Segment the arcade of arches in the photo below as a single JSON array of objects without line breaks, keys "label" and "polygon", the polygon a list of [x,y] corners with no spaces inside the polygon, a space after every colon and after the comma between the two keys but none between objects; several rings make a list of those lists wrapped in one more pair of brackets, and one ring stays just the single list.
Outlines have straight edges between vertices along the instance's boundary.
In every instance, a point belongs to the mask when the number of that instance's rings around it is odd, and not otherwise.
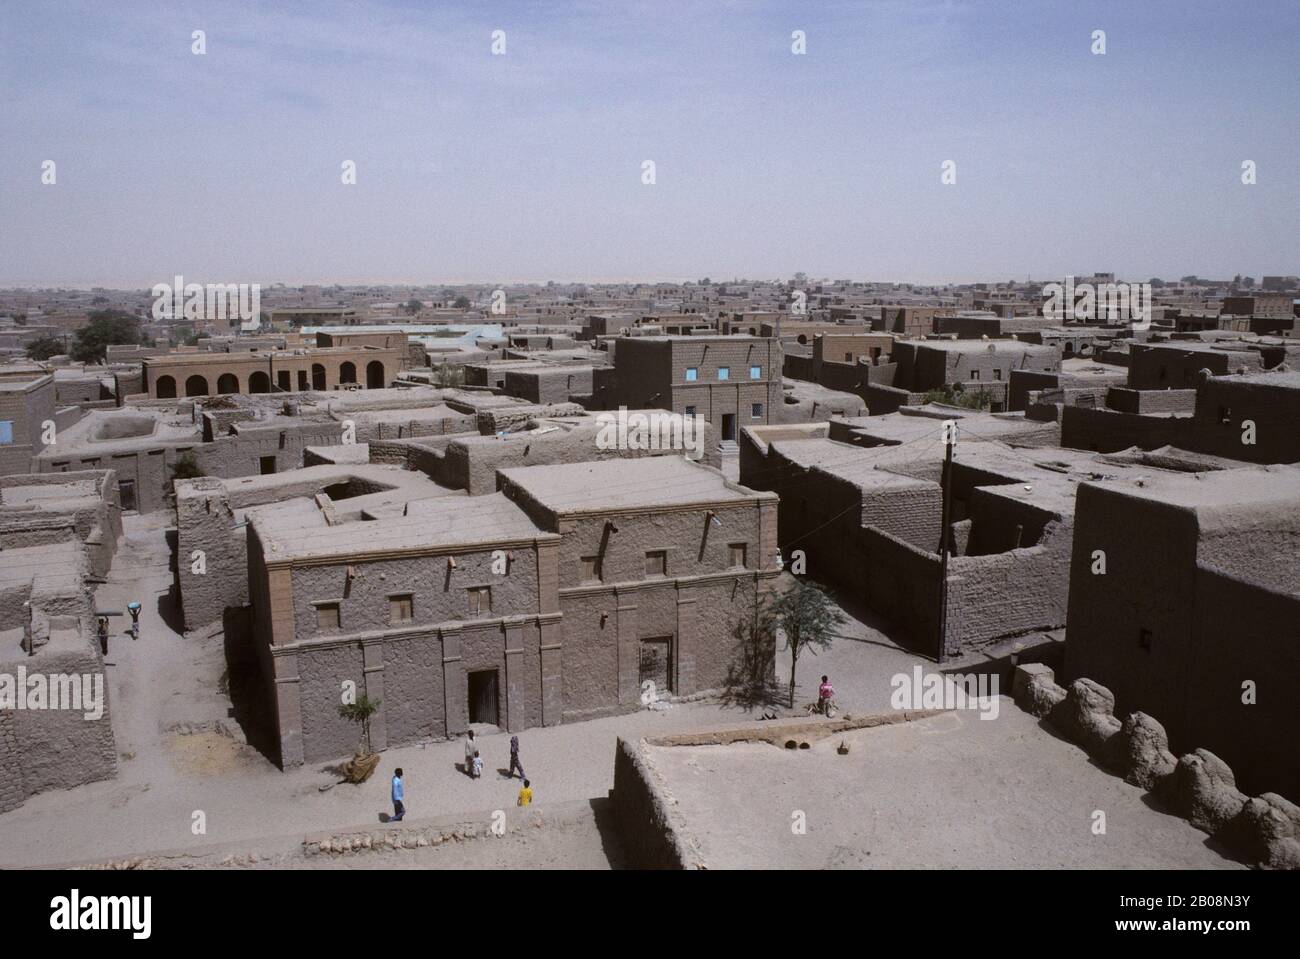
[{"label": "arcade of arches", "polygon": [[374,389],[385,388],[404,366],[405,352],[397,349],[347,348],[319,350],[308,353],[285,353],[215,354],[208,356],[172,356],[149,358],[144,363],[145,389],[151,397],[161,399],[241,393],[256,394],[287,392],[326,391],[342,387]]}]

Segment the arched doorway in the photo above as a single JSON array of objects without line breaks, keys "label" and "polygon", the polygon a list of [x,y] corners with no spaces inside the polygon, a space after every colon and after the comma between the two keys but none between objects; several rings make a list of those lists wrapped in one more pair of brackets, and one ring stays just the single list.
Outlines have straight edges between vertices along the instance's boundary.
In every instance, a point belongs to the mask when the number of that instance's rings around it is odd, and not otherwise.
[{"label": "arched doorway", "polygon": [[176,391],[176,381],[171,375],[165,375],[158,378],[156,382],[156,394],[158,398],[175,398],[177,394]]},{"label": "arched doorway", "polygon": [[265,371],[256,370],[249,377],[249,394],[270,393],[270,381],[268,375]]},{"label": "arched doorway", "polygon": [[238,379],[234,374],[228,373],[224,373],[218,378],[217,385],[217,394],[235,394],[240,392]]},{"label": "arched doorway", "polygon": [[208,383],[205,377],[198,375],[193,375],[188,377],[185,384],[186,396],[190,397],[207,396],[209,392],[208,387]]},{"label": "arched doorway", "polygon": [[325,391],[327,388],[327,384],[325,367],[322,364],[316,363],[311,366],[311,389],[318,391]]},{"label": "arched doorway", "polygon": [[382,389],[386,385],[385,380],[385,375],[384,364],[380,361],[375,360],[368,363],[366,369],[366,385],[367,389]]},{"label": "arched doorway", "polygon": [[353,384],[357,382],[356,377],[356,367],[351,361],[346,361],[341,364],[339,378],[341,384]]}]

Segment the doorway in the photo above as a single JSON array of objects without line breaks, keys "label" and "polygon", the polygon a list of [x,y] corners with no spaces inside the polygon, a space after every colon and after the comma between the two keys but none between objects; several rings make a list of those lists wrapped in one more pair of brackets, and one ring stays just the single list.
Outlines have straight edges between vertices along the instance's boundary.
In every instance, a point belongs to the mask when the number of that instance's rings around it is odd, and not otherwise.
[{"label": "doorway", "polygon": [[118,485],[120,510],[124,512],[137,510],[136,489],[134,480],[120,480]]},{"label": "doorway", "polygon": [[259,459],[260,471],[262,475],[268,475],[275,474],[277,465],[276,458],[273,454],[272,456],[261,456]]},{"label": "doorway", "polygon": [[722,414],[722,439],[725,441],[734,441],[736,438],[736,414]]},{"label": "doorway", "polygon": [[660,694],[670,694],[675,693],[672,664],[672,636],[641,639],[640,644],[638,685],[643,692],[646,688],[644,684],[648,681],[653,683],[655,691]]},{"label": "doorway", "polygon": [[498,679],[498,671],[494,670],[475,671],[468,674],[468,692],[469,720],[471,724],[485,723],[499,726]]}]

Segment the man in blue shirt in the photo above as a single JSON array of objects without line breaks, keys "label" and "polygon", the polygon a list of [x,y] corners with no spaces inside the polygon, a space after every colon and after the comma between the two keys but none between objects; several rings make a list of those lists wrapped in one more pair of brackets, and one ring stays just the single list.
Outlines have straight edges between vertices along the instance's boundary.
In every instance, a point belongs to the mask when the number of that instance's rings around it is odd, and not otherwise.
[{"label": "man in blue shirt", "polygon": [[404,797],[403,770],[399,767],[395,771],[392,781],[391,790],[391,796],[394,808],[394,815],[390,818],[390,822],[400,822],[404,816],[405,812],[403,801]]}]

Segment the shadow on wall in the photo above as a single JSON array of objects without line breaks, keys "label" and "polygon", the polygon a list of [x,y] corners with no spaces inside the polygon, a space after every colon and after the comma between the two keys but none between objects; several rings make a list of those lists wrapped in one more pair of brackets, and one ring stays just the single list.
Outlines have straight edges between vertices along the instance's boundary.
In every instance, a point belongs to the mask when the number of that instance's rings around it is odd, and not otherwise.
[{"label": "shadow on wall", "polygon": [[246,607],[228,607],[223,614],[223,631],[225,639],[226,692],[231,701],[230,717],[239,724],[247,743],[275,765],[280,765],[280,752],[277,727],[273,721],[274,707],[269,698],[269,690],[261,675],[261,668],[252,646],[253,637],[250,610]]},{"label": "shadow on wall", "polygon": [[167,593],[158,597],[157,604],[157,613],[168,628],[179,635],[184,635],[184,623],[179,576],[178,541],[178,532],[175,528],[164,531],[169,553],[169,569],[171,577]]},{"label": "shadow on wall", "polygon": [[730,632],[735,642],[733,657],[727,668],[721,700],[724,705],[748,708],[787,705],[776,679],[775,664],[776,639],[773,631],[753,622],[752,610],[736,617]]}]

